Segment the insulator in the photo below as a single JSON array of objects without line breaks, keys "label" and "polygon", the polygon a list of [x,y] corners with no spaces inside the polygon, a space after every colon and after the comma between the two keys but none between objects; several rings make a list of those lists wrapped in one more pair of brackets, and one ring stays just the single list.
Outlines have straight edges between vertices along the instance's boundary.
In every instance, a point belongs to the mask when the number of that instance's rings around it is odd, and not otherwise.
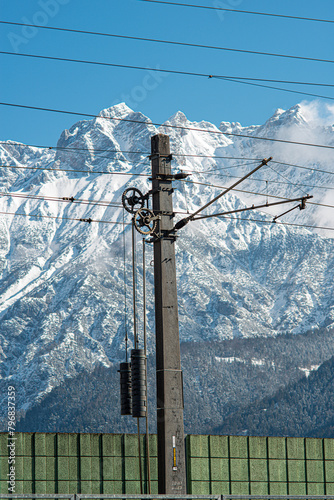
[{"label": "insulator", "polygon": [[174,177],[175,180],[181,180],[186,178],[191,174],[187,174],[183,172],[180,172],[174,175]]},{"label": "insulator", "polygon": [[131,352],[131,373],[132,395],[132,417],[145,417],[147,409],[146,377],[146,359],[145,355],[144,350],[140,349],[133,349]]},{"label": "insulator", "polygon": [[125,362],[120,364],[120,371],[119,369],[120,377],[120,385],[121,407],[121,415],[132,415],[132,398],[131,375],[131,363]]}]

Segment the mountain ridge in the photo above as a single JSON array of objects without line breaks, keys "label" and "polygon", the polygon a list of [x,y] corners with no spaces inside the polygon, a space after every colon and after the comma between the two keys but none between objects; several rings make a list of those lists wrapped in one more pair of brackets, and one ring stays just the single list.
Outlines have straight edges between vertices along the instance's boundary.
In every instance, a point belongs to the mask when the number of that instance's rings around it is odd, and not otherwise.
[{"label": "mountain ridge", "polygon": [[[2,168],[2,192],[1,211],[18,215],[3,217],[0,224],[0,313],[2,321],[0,375],[4,388],[8,380],[17,385],[19,408],[28,409],[66,379],[100,365],[108,367],[124,357],[124,280],[127,297],[131,297],[130,216],[125,213],[125,269],[123,258],[123,213],[120,203],[124,189],[133,185],[145,193],[151,189],[146,177],[138,174],[150,175],[149,153],[151,136],[158,132],[147,117],[121,104],[103,111],[93,120],[77,122],[60,136],[56,150],[40,149],[11,142],[0,145],[0,163],[18,168]],[[246,217],[240,216],[191,223],[181,232],[176,244],[181,341],[185,342],[229,339],[234,337],[273,336],[286,332],[300,333],[311,328],[329,327],[334,324],[333,240],[302,228],[273,224],[270,213],[252,212]],[[229,184],[253,165],[270,148],[250,145],[250,139],[225,137],[217,128],[207,122],[189,122],[180,111],[170,118],[170,123],[191,123],[193,128],[216,129],[217,134],[161,127],[170,137],[174,171],[192,171],[191,181],[175,182],[174,204],[176,212],[190,213],[222,191],[211,184]],[[295,168],[284,165],[279,177],[271,168],[246,182],[243,191],[262,192],[261,200],[275,196],[289,197],[301,193]],[[217,202],[211,212],[219,212],[247,206],[252,194],[235,191]],[[154,320],[153,277],[148,269],[148,344],[150,353],[154,351]],[[298,213],[298,223],[317,217],[318,206],[308,205],[306,210]],[[305,180],[320,183],[328,182],[329,175],[307,170]],[[218,156],[254,158],[250,165],[236,164]],[[51,197],[90,200],[89,204],[54,201]],[[138,123],[104,119],[108,116],[142,121]],[[127,328],[132,331],[131,307],[128,302]],[[142,265],[138,262],[138,287],[142,284]],[[107,222],[86,224],[77,220],[83,218]],[[322,189],[314,192],[318,198],[331,192]],[[305,155],[305,165],[314,166],[313,157],[307,160],[308,151]],[[276,135],[275,120],[269,124],[265,125]],[[289,122],[289,126],[303,128],[305,124]],[[326,154],[320,163],[329,169]],[[290,113],[290,118],[301,112],[299,108]],[[108,201],[105,205],[93,203],[100,200]],[[143,301],[139,295],[139,309]]]}]

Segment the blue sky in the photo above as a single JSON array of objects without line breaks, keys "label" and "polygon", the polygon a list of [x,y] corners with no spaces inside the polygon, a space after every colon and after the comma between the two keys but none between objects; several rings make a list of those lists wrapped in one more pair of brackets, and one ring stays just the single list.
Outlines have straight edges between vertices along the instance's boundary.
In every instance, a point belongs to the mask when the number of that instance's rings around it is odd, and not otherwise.
[{"label": "blue sky", "polygon": [[[191,121],[207,120],[218,125],[222,121],[238,121],[245,125],[264,123],[278,107],[286,109],[303,100],[300,95],[219,80],[186,76],[153,74],[146,71],[100,67],[71,63],[30,59],[0,54],[2,71],[0,86],[1,102],[60,109],[94,114],[118,102],[125,101],[130,107],[147,115],[155,122],[163,122],[178,110],[182,110]],[[334,24],[291,20],[250,15],[154,4],[137,0],[47,0],[0,0],[0,20],[170,40],[328,59],[333,59]],[[334,64],[296,60],[127,40],[57,32],[40,29],[28,31],[21,27],[2,24],[1,29],[1,50],[142,66],[194,72],[327,83],[333,83]],[[0,106],[0,140],[10,139],[37,145],[55,145],[62,130],[70,126],[79,119],[74,116],[26,110]],[[301,16],[334,19],[334,0],[280,0],[183,0],[188,3]],[[288,84],[288,88],[334,97],[334,88],[297,87]]]}]

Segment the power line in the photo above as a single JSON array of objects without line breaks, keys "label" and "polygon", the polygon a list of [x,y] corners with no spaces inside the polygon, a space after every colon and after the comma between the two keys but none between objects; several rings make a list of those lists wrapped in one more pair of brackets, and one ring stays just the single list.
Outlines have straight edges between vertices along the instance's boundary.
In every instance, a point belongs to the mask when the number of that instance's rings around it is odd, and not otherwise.
[{"label": "power line", "polygon": [[[294,183],[291,181],[285,176],[281,173],[276,171],[270,164],[269,167],[275,174],[281,177],[287,181],[285,184],[291,185],[293,187],[301,186],[306,187],[312,187],[306,185]],[[324,189],[325,188],[319,187],[320,189]],[[277,181],[280,183],[282,183],[282,181]],[[334,188],[327,188],[330,189],[334,189]],[[304,194],[306,194],[305,192],[304,190]],[[314,188],[316,187],[315,185]]]},{"label": "power line", "polygon": [[142,1],[162,4],[178,6],[195,8],[206,9],[210,10],[231,12],[255,15],[274,17],[281,18],[307,21],[327,23],[334,23],[334,20],[327,19],[313,18],[280,14],[271,13],[255,11],[251,11],[234,9],[222,7],[206,6],[200,5],[186,4],[182,3],[165,1],[161,0],[140,0]]},{"label": "power line", "polygon": [[[279,164],[277,165],[289,166],[297,168],[304,169],[316,172],[323,173],[331,175],[334,175],[334,172],[322,170],[323,169],[318,169],[314,167],[308,167],[300,165],[286,163],[284,162],[280,162],[272,160],[272,163]],[[219,167],[220,168],[210,170],[202,171],[198,171],[186,169],[183,169],[184,172],[188,172],[200,174],[204,174],[208,172],[214,172],[219,169],[221,168]],[[243,158],[231,157],[230,159],[240,160],[242,159],[243,160],[260,161],[259,159]],[[205,158],[209,158],[216,159],[223,158],[225,157],[215,156],[202,156]],[[234,168],[236,166],[229,166],[225,167],[220,167],[227,170],[228,169]],[[173,156],[177,156],[174,153]]]},{"label": "power line", "polygon": [[[61,150],[69,153],[73,151],[104,152],[117,152],[131,154],[142,154],[148,157],[150,153],[142,151],[133,151],[115,150],[86,148],[77,148],[67,147],[49,146],[30,144],[22,144],[5,141],[0,141],[0,145],[19,147],[33,147],[52,150]],[[261,161],[261,158],[238,157],[232,156],[207,155],[172,153],[173,158],[174,157],[205,158],[214,159],[238,160]],[[310,167],[271,160],[272,162],[281,165],[294,167],[327,174],[334,175],[334,172],[318,169],[314,167]],[[133,175],[130,173],[118,172],[88,171],[80,170],[73,170],[58,169],[59,170],[69,172],[95,173],[113,175],[111,174],[128,175]],[[57,170],[57,169],[47,169],[39,167],[23,167],[12,165],[0,165],[0,167],[17,168],[30,168],[44,170]],[[181,169],[186,172],[203,173],[211,172],[209,170],[205,171],[195,171],[187,169]],[[147,174],[132,174],[134,175],[145,176],[150,176]],[[228,167],[221,167],[225,169],[233,168],[236,166],[230,166]],[[99,158],[110,158],[106,156],[99,156]]]},{"label": "power line", "polygon": [[[286,89],[281,87],[277,87],[251,82],[238,80],[231,77],[227,77],[219,75],[211,75],[185,71],[161,69],[136,66],[130,65],[110,63],[75,59],[51,56],[47,56],[32,54],[19,53],[3,51],[0,51],[0,54],[32,58],[55,61],[94,65],[112,67],[131,69],[146,71],[155,71],[172,74],[201,77],[212,79],[217,79],[236,83],[240,83],[269,89],[298,94],[331,100],[334,100],[334,97],[326,96],[318,94],[304,92],[291,89]],[[326,61],[334,63],[334,59],[333,61]]]},{"label": "power line", "polygon": [[256,140],[260,140],[274,142],[320,148],[329,149],[334,149],[334,146],[309,143],[264,137],[242,134],[238,134],[230,132],[222,132],[219,130],[214,130],[202,129],[190,127],[186,127],[178,125],[164,124],[153,122],[151,120],[143,121],[125,118],[110,117],[95,115],[88,113],[84,113],[48,108],[34,106],[22,105],[11,103],[0,102],[0,105],[25,109],[36,110],[78,116],[105,119],[115,121],[134,123],[145,125],[151,125],[164,128],[168,128],[178,130],[186,130],[195,132],[208,133],[212,134],[245,138]]},{"label": "power line", "polygon": [[[0,168],[4,168],[23,169],[32,170],[53,171],[82,173],[95,174],[117,175],[150,177],[150,174],[146,174],[123,172],[113,171],[115,172],[96,171],[72,169],[54,168],[21,166],[11,165],[0,165]],[[249,180],[257,182],[266,182],[285,185],[290,184],[294,186],[307,187],[321,189],[333,190],[334,187],[328,186],[311,185],[300,183],[294,183],[270,167],[277,174],[285,178],[287,182],[278,181],[271,179],[257,179],[253,178]],[[220,168],[203,171],[196,171],[182,170],[185,172],[191,172],[194,174],[202,174],[211,173],[215,174],[218,170],[236,168],[242,166],[250,165],[253,163],[246,163],[244,164],[234,165],[227,167],[220,167]],[[241,177],[228,174],[227,177],[239,179]],[[334,172],[330,172],[313,169],[309,169],[332,174],[334,176]],[[301,168],[307,168],[302,166],[294,165],[294,167]],[[280,162],[272,162],[279,164],[285,164]],[[217,175],[224,175],[220,171]],[[256,159],[251,161],[254,162],[259,161]],[[237,159],[231,157],[228,159]],[[187,156],[186,154],[181,156]]]},{"label": "power line", "polygon": [[5,215],[22,216],[26,217],[45,218],[61,220],[74,221],[85,222],[90,224],[91,223],[95,223],[116,224],[123,225],[123,222],[115,221],[97,220],[89,218],[76,218],[57,216],[41,215],[27,214],[23,213],[7,212],[0,212],[0,214]]},{"label": "power line", "polygon": [[64,147],[60,146],[49,146],[30,144],[22,144],[5,141],[0,141],[0,145],[6,145],[10,146],[12,145],[16,147],[26,147],[26,146],[45,149],[51,150],[55,150],[68,151],[66,150],[75,151],[101,152],[119,153],[130,154],[142,154],[149,157],[149,152],[140,151],[118,150],[105,149],[83,148],[76,148],[69,146]]},{"label": "power line", "polygon": [[73,173],[71,172],[78,173],[84,173],[92,175],[95,174],[114,175],[133,176],[150,177],[150,174],[145,174],[125,172],[116,172],[118,171],[113,172],[97,171],[73,169],[54,168],[34,167],[10,165],[0,165],[0,168],[4,168],[25,169],[30,170],[53,171],[66,172]]},{"label": "power line", "polygon": [[243,218],[226,216],[221,216],[217,218],[226,219],[228,219],[247,222],[255,222],[272,225],[273,224],[278,224],[284,226],[292,226],[301,228],[312,229],[326,230],[330,231],[334,231],[334,228],[330,227],[321,226],[317,226],[305,224],[301,224],[282,222],[275,222],[258,219]]},{"label": "power line", "polygon": [[[75,148],[68,146],[64,147],[54,146],[37,145],[33,144],[24,144],[5,141],[0,141],[0,145],[8,146],[21,147],[32,147],[51,150],[60,150],[63,152],[81,151],[96,152],[109,152],[135,154],[141,154],[149,157],[151,153],[142,151],[135,151],[113,150],[106,149],[82,148]],[[205,158],[234,160],[261,161],[261,159],[259,158],[237,157],[233,156],[206,155],[190,154],[177,153],[173,153],[172,156],[175,157]],[[101,158],[109,158],[104,156]],[[143,121],[138,123],[144,123]],[[100,116],[97,117],[101,118]]]},{"label": "power line", "polygon": [[[240,193],[249,194],[257,196],[261,196],[271,198],[286,200],[289,198],[281,196],[265,193],[257,192],[246,190],[238,189],[236,188],[232,190]],[[221,189],[225,189],[228,187],[209,183],[208,183],[197,181],[191,181],[187,179],[183,182],[186,182],[188,184],[200,185],[210,187]],[[308,202],[309,204],[330,208],[334,208],[334,206],[330,205],[313,202]]]},{"label": "power line", "polygon": [[69,197],[58,197],[35,195],[29,195],[25,193],[1,192],[0,190],[0,197],[7,197],[28,199],[32,199],[41,201],[62,202],[77,204],[92,205],[96,206],[111,207],[117,207],[117,208],[123,205],[120,203],[111,202],[103,200],[90,200],[78,198],[74,198],[73,196]]},{"label": "power line", "polygon": [[318,169],[311,167],[302,166],[288,163],[275,161],[273,159],[272,163],[279,164],[279,165],[288,166],[304,169],[318,172],[327,174],[334,175],[334,172],[326,171],[319,169]]},{"label": "power line", "polygon": [[[88,223],[99,223],[112,224],[123,225],[123,222],[115,221],[110,221],[79,218],[75,218],[55,216],[38,215],[21,213],[9,212],[0,212],[1,215],[7,215],[28,217],[43,218],[71,221],[76,221]],[[286,226],[294,226],[302,228],[311,229],[316,229],[334,231],[334,228],[321,226],[315,226],[302,224],[288,223],[284,222],[274,223]],[[234,217],[221,216],[217,218],[228,219],[234,219],[240,221],[251,222],[255,223],[256,222],[273,225],[273,221],[267,221],[255,219],[246,219]]]},{"label": "power line", "polygon": [[[0,21],[0,23],[22,26],[32,27],[42,29],[76,33],[110,37],[116,38],[133,40],[182,46],[197,48],[202,48],[212,50],[218,50],[235,52],[284,58],[304,60],[316,62],[334,63],[334,61],[320,58],[314,58],[303,56],[299,56],[287,54],[273,53],[258,51],[254,51],[246,49],[240,49],[228,47],[216,46],[183,42],[175,41],[132,36],[98,32],[71,29],[38,25],[34,24],[21,23],[17,23],[6,21]],[[331,86],[331,84],[319,84],[305,83],[308,85],[318,85]],[[299,82],[294,82],[280,81],[280,83],[293,83],[297,84]],[[261,79],[261,81],[275,81],[279,84],[279,81],[273,80],[265,80]],[[151,71],[158,71],[158,68],[152,68]],[[210,76],[208,75],[200,75],[203,76]],[[213,6],[212,9],[216,10]]]},{"label": "power line", "polygon": [[[122,203],[111,202],[103,200],[98,201],[96,200],[87,200],[66,198],[65,200],[61,198],[56,198],[56,200],[61,201],[73,202],[78,203],[82,202],[86,204],[94,204],[104,206],[110,206],[121,207]],[[317,189],[333,190],[334,187],[326,186],[310,185],[299,183],[286,182],[272,180],[254,179],[249,179],[258,182],[263,182],[275,184],[290,184],[294,187],[302,186]],[[46,171],[58,170],[66,172],[73,172],[73,170],[59,169],[52,169],[40,167],[20,167],[8,165],[0,165],[0,168],[36,169]],[[39,199],[46,201],[53,201],[53,197],[41,197],[37,196],[16,194],[17,197]],[[239,190],[235,189],[235,190],[250,194],[280,198],[266,193],[258,193],[250,191]],[[213,185],[213,184],[188,181],[188,183],[199,184],[225,189],[225,187]],[[93,172],[94,173],[99,173],[111,175],[116,174],[120,175],[122,172]],[[5,192],[0,192],[0,196],[15,196],[15,193]],[[334,208],[334,206],[309,202],[309,203],[325,207]],[[135,176],[142,176],[149,177],[149,174],[128,174]],[[88,171],[75,170],[75,172],[92,173],[92,172]],[[238,179],[241,177],[229,175],[229,177]],[[206,173],[204,172],[193,172],[196,173]]]},{"label": "power line", "polygon": [[[318,189],[334,190],[334,186],[326,186],[312,185],[300,183],[295,183],[291,181],[280,173],[272,169],[276,174],[282,176],[287,182],[280,181],[272,179],[265,179],[253,178],[249,179],[250,181],[259,182],[264,182],[273,184],[277,184],[290,185],[294,187],[308,187]],[[217,175],[230,178],[234,178],[238,179],[242,177],[236,176],[228,174],[224,174],[220,172]],[[194,172],[194,174],[201,173],[207,173],[205,172]],[[215,172],[211,170],[209,171],[206,172]],[[234,167],[230,167],[228,168],[232,168]]]},{"label": "power line", "polygon": [[285,88],[261,84],[248,81],[243,81],[236,79],[229,78],[225,77],[217,76],[213,78],[215,78],[225,80],[223,81],[228,81],[241,84],[254,86],[264,88],[280,91],[288,92],[291,93],[304,95],[314,97],[322,98],[332,100],[334,100],[334,97],[319,95],[321,94],[308,93],[306,92],[289,89],[285,89]]}]

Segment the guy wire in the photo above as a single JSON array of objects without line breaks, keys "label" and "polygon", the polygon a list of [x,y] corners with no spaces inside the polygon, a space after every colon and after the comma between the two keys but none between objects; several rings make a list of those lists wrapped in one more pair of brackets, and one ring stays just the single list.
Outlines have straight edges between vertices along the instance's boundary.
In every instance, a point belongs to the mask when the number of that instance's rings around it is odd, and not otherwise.
[{"label": "guy wire", "polygon": [[138,455],[139,465],[140,483],[140,493],[143,494],[143,490],[142,471],[141,450],[140,429],[140,419],[141,418],[137,417],[137,428],[138,446]]},{"label": "guy wire", "polygon": [[124,289],[124,320],[125,340],[126,362],[128,362],[128,338],[127,323],[128,325],[127,316],[127,300],[126,279],[126,246],[125,229],[125,225],[124,214],[125,210],[124,207],[122,212],[123,218],[123,261],[124,267],[123,267]]},{"label": "guy wire", "polygon": [[148,493],[151,494],[151,483],[150,462],[149,439],[148,409],[148,374],[147,351],[147,342],[146,319],[146,249],[145,244],[146,246],[145,238],[143,238],[143,300],[143,327],[144,343],[144,347],[146,375],[146,395],[147,399],[146,412],[146,450],[147,466],[148,488]]},{"label": "guy wire", "polygon": [[136,245],[135,238],[135,231],[134,218],[132,221],[132,264],[133,286],[133,314],[134,342],[134,348],[137,349],[138,347],[137,324],[136,298],[136,252],[135,243]]}]

